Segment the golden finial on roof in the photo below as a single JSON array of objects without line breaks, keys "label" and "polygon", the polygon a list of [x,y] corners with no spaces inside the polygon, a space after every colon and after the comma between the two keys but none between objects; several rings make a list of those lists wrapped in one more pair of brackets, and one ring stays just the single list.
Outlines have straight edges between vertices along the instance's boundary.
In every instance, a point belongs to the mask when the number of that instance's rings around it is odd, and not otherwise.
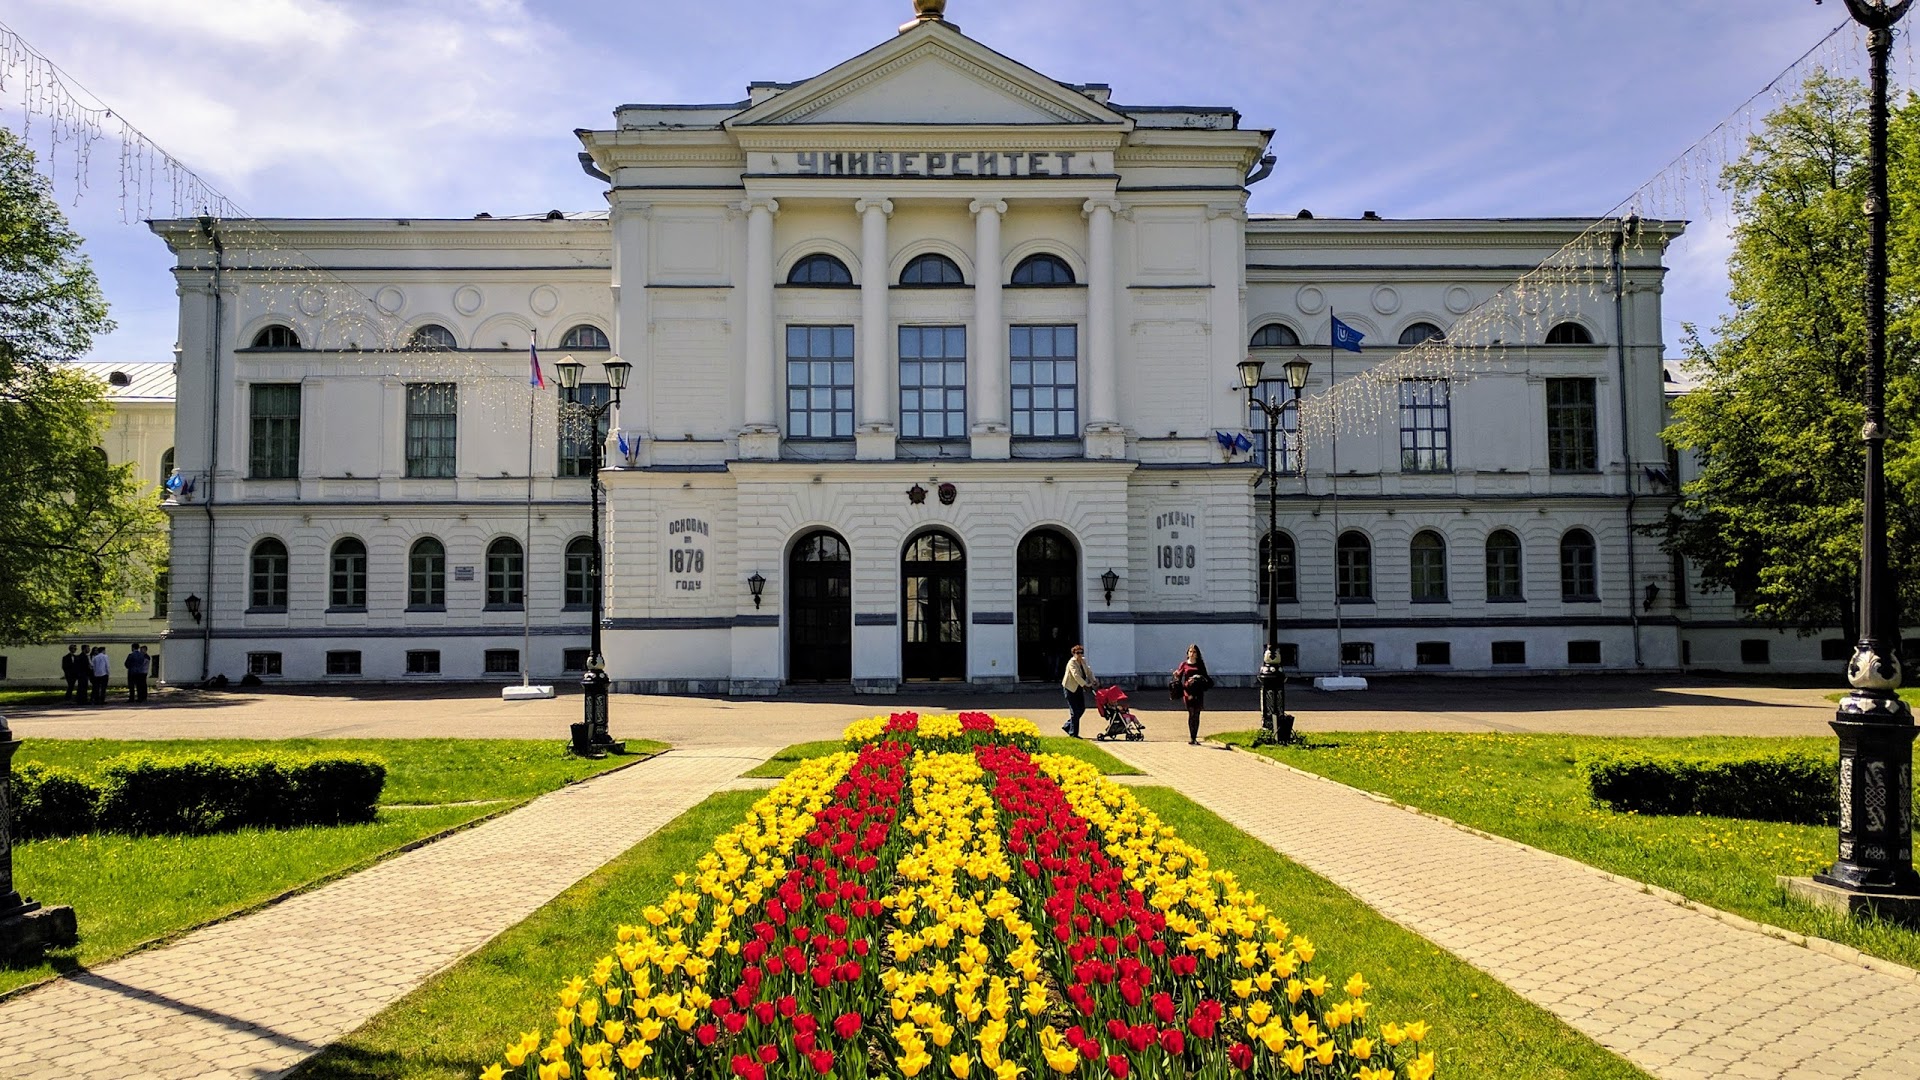
[{"label": "golden finial on roof", "polygon": [[947,0],[915,0],[914,5],[916,14],[915,19],[900,26],[900,32],[904,33],[924,23],[933,22],[940,22],[952,29],[958,30],[957,25],[946,22],[944,14]]}]

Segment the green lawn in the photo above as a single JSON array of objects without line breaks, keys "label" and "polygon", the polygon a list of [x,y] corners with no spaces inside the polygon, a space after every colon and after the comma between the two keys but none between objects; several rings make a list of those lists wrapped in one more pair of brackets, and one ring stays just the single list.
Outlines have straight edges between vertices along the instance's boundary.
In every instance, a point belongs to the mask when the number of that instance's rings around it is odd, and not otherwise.
[{"label": "green lawn", "polygon": [[[467,1080],[493,1060],[518,1033],[547,1021],[552,994],[567,978],[585,971],[611,948],[613,928],[670,887],[670,878],[708,850],[714,836],[737,823],[758,795],[752,791],[717,793],[452,968],[399,1001],[293,1074],[303,1080]],[[1357,968],[1377,987],[1371,995],[1383,1019],[1424,1018],[1435,1026],[1427,1044],[1439,1051],[1442,1076],[1559,1080],[1646,1080],[1644,1074],[1508,991],[1500,984],[1381,917],[1340,889],[1299,867],[1169,788],[1141,788],[1134,794],[1270,902],[1321,949],[1314,968],[1340,981]]]},{"label": "green lawn", "polygon": [[[642,760],[637,756],[590,761],[563,757],[560,744],[507,740],[310,740],[267,742],[242,740],[155,742],[30,740],[15,758],[84,769],[131,749],[240,751],[274,748],[362,751],[384,758],[390,770],[382,805],[467,803],[403,809],[383,808],[373,823],[325,828],[254,830],[194,837],[133,837],[110,834],[21,842],[13,851],[17,888],[39,902],[74,906],[82,939],[75,948],[50,954],[47,962],[28,968],[0,969],[0,993],[118,956],[137,947],[259,905],[285,893],[359,869],[407,845],[607,769]],[[629,744],[640,753],[657,752],[661,744]]]},{"label": "green lawn", "polygon": [[[1282,762],[1629,878],[1663,887],[1697,902],[1801,933],[1828,938],[1900,964],[1920,965],[1920,933],[1879,922],[1853,922],[1789,899],[1775,881],[1777,875],[1804,875],[1827,867],[1837,855],[1835,829],[1701,816],[1670,817],[1617,813],[1591,804],[1580,762],[1615,752],[1669,753],[1705,759],[1787,750],[1829,755],[1835,752],[1831,738],[1616,738],[1537,734],[1380,733],[1314,733],[1304,745],[1257,750]],[[1252,731],[1215,737],[1242,746],[1250,745]]]},{"label": "green lawn", "polygon": [[688,869],[710,848],[716,836],[739,823],[762,792],[738,791],[715,794],[574,886],[525,920],[400,1000],[296,1071],[297,1077],[363,1080],[400,1077],[469,1080],[488,1064],[499,1059],[506,1043],[528,1028],[550,1023],[554,992],[566,979],[590,970],[595,960],[611,951],[616,926],[633,920],[639,907],[666,894],[673,874]]},{"label": "green lawn", "polygon": [[[1070,756],[1089,763],[1108,775],[1141,775],[1141,771],[1115,757],[1091,740],[1056,736],[1039,738],[1041,752]],[[777,778],[786,776],[805,760],[832,755],[844,749],[844,743],[838,739],[795,744],[784,748],[767,761],[744,773],[744,777],[763,778]]]},{"label": "green lawn", "polygon": [[[1920,687],[1903,686],[1898,689],[1899,696],[1911,706],[1920,707]],[[1837,703],[1846,695],[1846,691],[1837,691],[1825,695],[1826,700]]]},{"label": "green lawn", "polygon": [[[54,688],[16,688],[0,689],[0,707],[27,705],[58,705],[64,702],[64,687]],[[123,684],[108,686],[107,702],[124,701],[127,695],[127,687]]]}]

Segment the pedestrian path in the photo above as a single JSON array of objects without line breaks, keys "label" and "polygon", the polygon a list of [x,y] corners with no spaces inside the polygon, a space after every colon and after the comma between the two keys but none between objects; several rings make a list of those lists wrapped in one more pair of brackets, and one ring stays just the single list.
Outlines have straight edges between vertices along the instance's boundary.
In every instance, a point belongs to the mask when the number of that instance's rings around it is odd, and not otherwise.
[{"label": "pedestrian path", "polygon": [[0,1076],[13,1080],[107,1080],[111,1078],[257,1078],[279,1076],[365,1021],[442,969],[526,917],[575,883],[771,755],[776,748],[731,747],[669,752],[655,759],[551,793],[511,813],[247,916],[202,929],[169,946],[142,952],[0,1003]]},{"label": "pedestrian path", "polygon": [[1354,789],[1240,753],[1166,742],[1114,746],[1111,750],[1406,927],[1479,968],[1603,1045],[1663,1080],[1885,1077],[1920,1078],[1920,982],[1867,969],[1676,905],[1561,858],[1487,838],[1369,797]]}]

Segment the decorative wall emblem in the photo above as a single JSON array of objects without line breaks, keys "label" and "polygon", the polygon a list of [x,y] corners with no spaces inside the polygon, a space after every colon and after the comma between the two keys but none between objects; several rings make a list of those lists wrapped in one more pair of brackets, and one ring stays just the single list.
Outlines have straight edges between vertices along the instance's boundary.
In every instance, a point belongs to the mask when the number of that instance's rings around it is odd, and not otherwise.
[{"label": "decorative wall emblem", "polygon": [[919,484],[915,484],[905,492],[911,505],[923,505],[927,494],[926,489]]},{"label": "decorative wall emblem", "polygon": [[462,315],[471,315],[478,311],[482,303],[482,296],[480,291],[475,287],[468,285],[457,288],[453,295],[453,305]]},{"label": "decorative wall emblem", "polygon": [[543,316],[551,315],[557,308],[559,303],[559,294],[551,285],[540,285],[533,289],[529,296],[529,305],[534,312]]},{"label": "decorative wall emblem", "polygon": [[957,499],[957,487],[951,482],[940,484],[937,489],[939,501],[944,505],[952,505]]},{"label": "decorative wall emblem", "polygon": [[1371,297],[1371,302],[1376,311],[1382,314],[1393,314],[1400,308],[1400,294],[1392,286],[1382,285],[1375,288]]},{"label": "decorative wall emblem", "polygon": [[1448,289],[1445,298],[1445,305],[1450,312],[1457,315],[1463,314],[1472,307],[1473,301],[1472,291],[1463,286],[1456,285]]},{"label": "decorative wall emblem", "polygon": [[1296,294],[1296,304],[1300,311],[1307,314],[1313,314],[1322,310],[1325,304],[1325,298],[1322,290],[1314,286],[1308,285],[1299,289]]},{"label": "decorative wall emblem", "polygon": [[378,290],[374,296],[374,303],[384,314],[393,315],[400,311],[404,305],[404,295],[399,289],[392,286],[387,286]]},{"label": "decorative wall emblem", "polygon": [[309,287],[301,291],[298,302],[298,306],[303,313],[311,317],[318,316],[326,306],[328,298],[326,292],[317,287]]}]

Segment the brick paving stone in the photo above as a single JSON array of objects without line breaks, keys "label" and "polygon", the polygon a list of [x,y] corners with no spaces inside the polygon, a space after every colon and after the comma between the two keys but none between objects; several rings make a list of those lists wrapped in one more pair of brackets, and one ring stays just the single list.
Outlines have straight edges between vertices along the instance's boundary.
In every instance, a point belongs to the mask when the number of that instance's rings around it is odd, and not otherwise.
[{"label": "brick paving stone", "polygon": [[1290,858],[1347,890],[1388,918],[1459,956],[1661,1080],[1732,1077],[1754,1080],[1834,1080],[1856,1076],[1920,1078],[1920,983],[1869,969],[1688,909],[1560,858],[1478,835],[1369,797],[1353,788],[1270,764],[1245,753],[1150,742],[1112,747],[1114,752]]},{"label": "brick paving stone", "polygon": [[121,1077],[258,1079],[278,1076],[370,1018],[423,981],[477,948],[775,752],[774,746],[676,750],[649,761],[548,794],[520,809],[253,914],[202,929],[167,947],[141,952],[0,1003],[0,1061],[9,1080],[104,1080]]}]

